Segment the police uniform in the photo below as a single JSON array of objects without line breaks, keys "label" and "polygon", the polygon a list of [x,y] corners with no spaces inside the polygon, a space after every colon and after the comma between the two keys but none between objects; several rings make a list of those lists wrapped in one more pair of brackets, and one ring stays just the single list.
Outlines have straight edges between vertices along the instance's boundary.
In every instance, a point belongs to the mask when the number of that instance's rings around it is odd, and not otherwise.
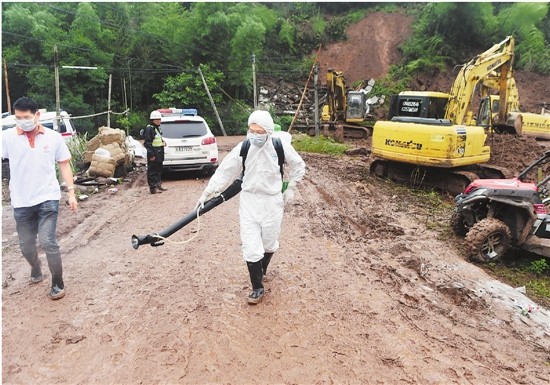
[{"label": "police uniform", "polygon": [[[161,184],[162,165],[164,160],[164,146],[162,138],[162,132],[159,126],[153,123],[147,126],[144,131],[144,139],[145,137],[144,146],[147,151],[147,176],[150,192],[153,194],[159,191],[165,190]],[[154,157],[153,161],[150,159]]]}]

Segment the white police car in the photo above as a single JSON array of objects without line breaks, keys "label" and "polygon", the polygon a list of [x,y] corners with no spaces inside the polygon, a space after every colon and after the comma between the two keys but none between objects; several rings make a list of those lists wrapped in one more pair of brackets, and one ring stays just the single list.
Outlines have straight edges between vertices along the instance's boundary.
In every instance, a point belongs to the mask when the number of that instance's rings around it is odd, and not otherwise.
[{"label": "white police car", "polygon": [[183,109],[170,108],[166,109],[158,109],[162,116],[161,121],[161,130],[164,143],[165,157],[163,164],[163,172],[178,171],[203,171],[207,173],[212,174],[218,166],[218,148],[215,136],[212,133],[205,120],[201,117],[197,115],[197,109]]}]

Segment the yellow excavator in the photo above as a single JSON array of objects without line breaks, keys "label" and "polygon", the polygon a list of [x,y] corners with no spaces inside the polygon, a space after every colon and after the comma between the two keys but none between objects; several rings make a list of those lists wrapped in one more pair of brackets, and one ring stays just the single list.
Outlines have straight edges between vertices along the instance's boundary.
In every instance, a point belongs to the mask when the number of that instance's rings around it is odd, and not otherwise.
[{"label": "yellow excavator", "polygon": [[518,135],[532,136],[539,139],[550,140],[550,115],[544,113],[544,109],[540,114],[525,112],[520,111],[519,95],[514,78],[512,77],[507,85],[506,112],[504,124],[499,124],[500,99],[499,95],[490,94],[490,88],[496,88],[498,80],[488,76],[483,82],[481,89],[481,97],[479,110],[475,124],[486,128],[490,128],[500,133],[505,132]]},{"label": "yellow excavator", "polygon": [[[406,91],[392,97],[388,121],[379,121],[374,124],[372,143],[372,153],[377,159],[371,165],[371,171],[377,175],[407,182],[411,182],[415,185],[427,185],[447,191],[453,195],[460,194],[470,182],[478,178],[490,179],[505,178],[503,170],[485,165],[490,159],[490,147],[485,145],[487,128],[516,133],[525,133],[526,114],[516,111],[519,103],[512,73],[512,66],[514,51],[514,39],[510,36],[463,65],[449,93]],[[472,102],[477,84],[481,84],[481,92],[487,102],[486,108],[494,112],[485,115],[481,109],[474,121]],[[499,90],[499,96],[489,95],[490,88]]]},{"label": "yellow excavator", "polygon": [[370,107],[366,96],[368,91],[363,90],[346,92],[345,78],[342,72],[329,68],[327,72],[327,100],[322,110],[321,121],[321,125],[322,133],[326,136],[331,136],[337,139],[350,138],[361,139],[365,139],[372,134],[372,127],[366,123],[369,119],[369,111]]}]

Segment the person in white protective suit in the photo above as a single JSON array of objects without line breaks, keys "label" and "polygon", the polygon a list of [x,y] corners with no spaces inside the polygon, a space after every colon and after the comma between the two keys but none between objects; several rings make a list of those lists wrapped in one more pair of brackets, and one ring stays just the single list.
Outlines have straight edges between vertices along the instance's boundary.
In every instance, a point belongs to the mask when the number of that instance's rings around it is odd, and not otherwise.
[{"label": "person in white protective suit", "polygon": [[[256,304],[260,302],[264,292],[262,281],[274,252],[279,248],[279,238],[284,209],[294,198],[294,189],[305,173],[305,164],[300,156],[289,143],[283,142],[285,162],[290,167],[288,188],[282,193],[282,177],[276,150],[271,140],[274,130],[274,122],[268,111],[255,111],[249,116],[247,138],[251,142],[245,162],[245,169],[240,196],[240,205],[239,209],[242,252],[248,267],[253,290],[247,300],[251,304]],[[243,171],[242,157],[240,156],[242,141],[226,156],[212,177],[197,203],[196,208],[204,206],[205,202],[212,196],[220,192]]]}]

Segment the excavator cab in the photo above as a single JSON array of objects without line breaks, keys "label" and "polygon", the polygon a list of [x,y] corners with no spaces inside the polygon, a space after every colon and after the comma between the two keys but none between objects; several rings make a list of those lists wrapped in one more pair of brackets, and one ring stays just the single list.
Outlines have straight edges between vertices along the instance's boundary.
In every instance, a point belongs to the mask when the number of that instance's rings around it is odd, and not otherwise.
[{"label": "excavator cab", "polygon": [[493,126],[494,119],[498,116],[499,108],[499,95],[489,95],[481,100],[479,109],[476,121],[476,126],[481,126],[487,129]]},{"label": "excavator cab", "polygon": [[440,119],[444,119],[445,111],[449,98],[449,94],[438,92],[405,91],[393,96],[391,101],[388,120],[393,120],[394,117],[408,117],[417,118]]},{"label": "excavator cab", "polygon": [[366,94],[360,91],[352,91],[348,93],[347,101],[346,118],[346,122],[363,122],[368,112],[368,107],[366,101]]},{"label": "excavator cab", "polygon": [[[511,111],[506,114],[504,122],[501,124],[499,120],[500,99],[499,95],[489,95],[480,100],[480,105],[478,115],[476,121],[476,125],[487,129],[494,129],[496,132],[501,133],[505,132],[516,135],[521,135],[523,126],[523,114],[518,111]],[[536,121],[540,117],[535,114],[526,114],[531,117],[530,121]],[[544,134],[539,137],[545,138]]]}]

